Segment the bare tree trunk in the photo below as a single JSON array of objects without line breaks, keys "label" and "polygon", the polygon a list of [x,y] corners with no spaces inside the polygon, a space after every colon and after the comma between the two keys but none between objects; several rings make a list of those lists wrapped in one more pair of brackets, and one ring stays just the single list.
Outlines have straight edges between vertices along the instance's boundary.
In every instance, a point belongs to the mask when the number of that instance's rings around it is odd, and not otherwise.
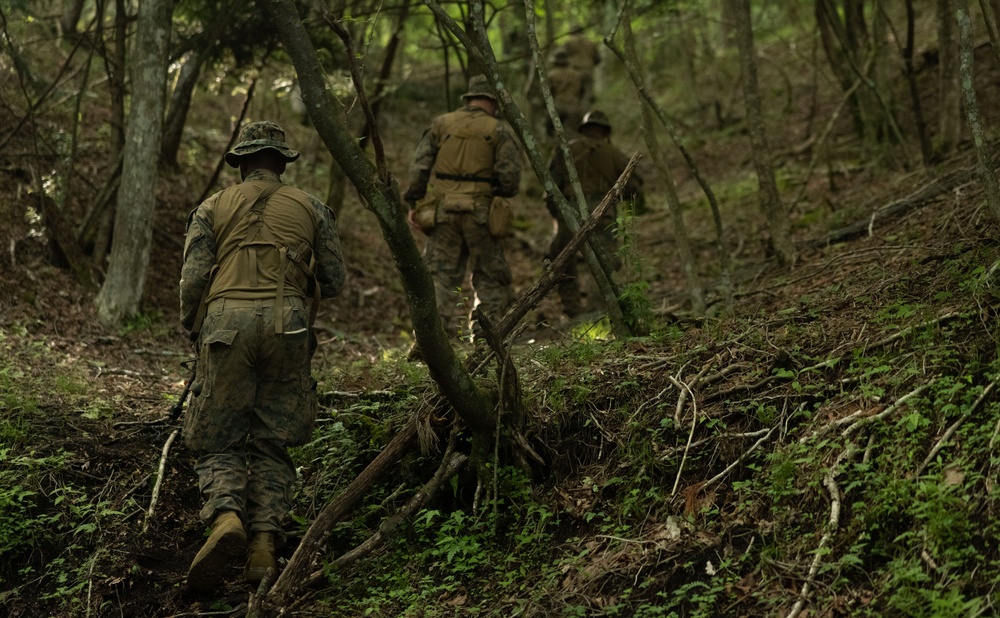
[{"label": "bare tree trunk", "polygon": [[[211,48],[229,25],[236,9],[240,4],[239,0],[226,0],[202,32],[191,40],[191,47],[177,77],[171,94],[166,116],[161,144],[160,163],[175,169],[178,165],[177,158],[190,106],[192,96]],[[264,55],[265,59],[270,53],[270,46]]]},{"label": "bare tree trunk", "polygon": [[71,0],[68,7],[60,17],[59,22],[62,37],[73,40],[78,35],[78,22],[80,18],[85,0]]},{"label": "bare tree trunk", "polygon": [[413,238],[395,181],[388,172],[378,141],[373,139],[376,160],[374,165],[358,146],[356,138],[347,129],[342,105],[328,88],[316,53],[291,0],[267,0],[268,11],[295,66],[310,119],[329,150],[377,218],[400,275],[409,303],[417,341],[431,374],[459,415],[474,432],[492,432],[496,421],[493,409],[493,398],[475,384],[455,354],[436,309],[433,281]]},{"label": "bare tree trunk", "polygon": [[200,50],[196,49],[190,52],[181,67],[174,86],[164,125],[159,158],[160,164],[175,169],[179,168],[177,157],[182,140],[183,132],[190,106],[192,96],[200,75],[204,59],[203,55]]},{"label": "bare tree trunk", "polygon": [[941,155],[948,155],[954,150],[961,137],[961,87],[959,81],[960,64],[959,57],[959,43],[956,39],[954,31],[955,17],[955,0],[937,0],[939,67],[939,113],[938,148]]},{"label": "bare tree trunk", "polygon": [[[550,119],[554,126],[577,202],[576,209],[572,207],[558,189],[550,192],[561,217],[573,234],[578,232],[582,220],[589,211],[584,193],[580,184],[555,106],[535,32],[534,8],[531,0],[525,0],[528,39],[540,79],[539,83]],[[631,333],[628,323],[638,323],[633,319],[625,320],[626,309],[619,299],[619,286],[614,277],[615,270],[605,249],[599,242],[588,242],[583,251],[584,256],[607,309],[613,332],[617,338],[629,337]],[[530,125],[511,98],[509,92],[503,90],[499,93],[504,113],[526,147],[527,154],[537,175],[547,185],[554,186],[546,164],[530,133]],[[495,57],[489,47],[485,32],[477,33],[481,41],[477,44],[470,39],[465,42],[471,53],[474,48],[481,55],[488,55],[483,61],[491,70],[495,79],[501,80]],[[425,0],[428,5],[437,12],[441,7]]]},{"label": "bare tree trunk", "polygon": [[[671,120],[665,111],[650,94],[642,79],[639,69],[622,51],[612,44],[616,33],[612,32],[605,40],[605,45],[615,53],[624,65],[639,95],[650,109],[655,112],[656,116],[683,157],[690,171],[704,193],[711,209],[716,232],[716,242],[720,263],[722,289],[728,312],[732,307],[732,288],[730,282],[730,264],[729,255],[724,242],[724,230],[718,203],[713,190],[702,174],[694,159],[683,143]],[[624,22],[624,10],[619,13],[618,23]]]},{"label": "bare tree trunk", "polygon": [[751,22],[750,0],[734,0],[736,37],[741,61],[743,87],[755,169],[757,174],[762,209],[767,219],[771,236],[770,240],[773,251],[782,266],[791,266],[797,256],[790,238],[788,217],[782,205],[777,188],[769,145],[767,141],[757,77],[756,57]]},{"label": "bare tree trunk", "polygon": [[[677,253],[685,276],[693,311],[698,314],[703,314],[705,310],[704,290],[697,271],[697,266],[673,178],[662,149],[657,138],[652,109],[647,102],[642,101],[643,135],[644,140],[665,188],[668,210],[673,221]],[[621,22],[623,26],[624,42],[624,54],[637,68],[639,65],[631,23],[631,10],[624,8]],[[639,78],[645,89],[645,78],[640,69]]]},{"label": "bare tree trunk", "polygon": [[149,258],[155,203],[155,191],[165,95],[164,91],[173,0],[144,0],[139,15],[133,79],[134,90],[127,129],[128,135],[118,202],[109,268],[106,279],[96,298],[99,320],[108,327],[118,324],[125,318],[138,312],[143,292]]},{"label": "bare tree trunk", "polygon": [[109,160],[115,162],[125,143],[125,96],[126,48],[128,21],[125,0],[116,0],[115,4],[114,55],[110,58],[105,57],[111,101]]},{"label": "bare tree trunk", "polygon": [[987,202],[996,222],[1000,224],[1000,188],[986,142],[973,81],[973,54],[974,46],[968,6],[968,0],[957,0],[957,19],[960,31],[961,57],[960,65],[962,89],[965,101],[966,114],[976,150],[978,166],[977,171],[987,198]]},{"label": "bare tree trunk", "polygon": [[979,0],[979,4],[981,8],[988,32],[992,50],[996,61],[1000,66],[1000,26],[998,26],[996,7],[994,6],[995,2],[990,0]]},{"label": "bare tree trunk", "polygon": [[922,160],[925,166],[931,163],[933,152],[927,129],[926,121],[923,114],[919,91],[916,79],[916,74],[913,63],[915,18],[912,0],[906,0],[907,34],[903,55],[905,70],[905,74],[909,88],[921,149]]}]

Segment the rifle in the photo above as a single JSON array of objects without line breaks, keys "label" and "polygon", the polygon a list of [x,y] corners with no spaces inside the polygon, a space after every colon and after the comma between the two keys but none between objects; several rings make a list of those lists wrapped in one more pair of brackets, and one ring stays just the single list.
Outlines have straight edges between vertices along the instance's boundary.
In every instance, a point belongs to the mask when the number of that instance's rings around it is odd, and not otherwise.
[{"label": "rifle", "polygon": [[190,375],[178,400],[171,409],[169,416],[171,421],[175,421],[182,415],[184,404],[188,397],[192,387],[196,374],[195,369],[190,365],[198,359],[189,359],[180,364],[189,369]]}]

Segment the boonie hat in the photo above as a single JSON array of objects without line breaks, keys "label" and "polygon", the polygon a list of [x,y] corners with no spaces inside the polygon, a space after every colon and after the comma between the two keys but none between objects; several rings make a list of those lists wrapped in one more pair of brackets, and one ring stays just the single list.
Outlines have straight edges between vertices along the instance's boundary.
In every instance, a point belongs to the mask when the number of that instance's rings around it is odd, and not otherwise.
[{"label": "boonie hat", "polygon": [[268,121],[259,121],[244,125],[240,132],[236,146],[224,155],[225,161],[232,167],[239,167],[239,161],[242,156],[270,148],[281,154],[288,162],[295,161],[301,154],[289,148],[285,140],[285,133],[276,123]]},{"label": "boonie hat", "polygon": [[491,85],[488,80],[484,75],[477,75],[470,78],[469,85],[469,91],[461,96],[464,99],[482,97],[497,101]]},{"label": "boonie hat", "polygon": [[598,110],[592,110],[585,114],[579,127],[580,128],[588,124],[602,126],[611,129],[611,124],[606,114]]}]

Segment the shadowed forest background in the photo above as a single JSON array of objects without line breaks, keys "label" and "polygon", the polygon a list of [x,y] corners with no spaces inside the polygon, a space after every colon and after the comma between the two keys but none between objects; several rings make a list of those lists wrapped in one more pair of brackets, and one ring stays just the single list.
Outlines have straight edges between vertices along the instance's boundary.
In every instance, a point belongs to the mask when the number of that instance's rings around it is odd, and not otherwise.
[{"label": "shadowed forest background", "polygon": [[[1000,434],[996,313],[1000,50],[992,0],[460,1],[0,0],[0,247],[0,616],[995,616],[1000,570],[996,444]],[[185,572],[205,535],[193,463],[173,420],[195,354],[178,319],[178,284],[187,214],[209,195],[240,180],[222,161],[242,122],[275,120],[301,155],[282,178],[327,202],[337,214],[349,280],[341,296],[320,306],[314,367],[323,406],[312,442],[292,451],[300,476],[280,562],[286,577],[251,591],[235,566],[222,594],[196,595],[184,588]],[[458,107],[472,73],[502,83],[503,114],[524,147],[524,176],[506,249],[518,295],[545,279],[552,224],[538,172],[557,149],[541,84],[555,54],[576,30],[599,47],[593,106],[611,117],[614,144],[638,160],[646,195],[644,213],[619,210],[622,269],[614,274],[623,321],[598,312],[570,321],[551,292],[502,329],[499,345],[446,345],[423,363],[406,358],[415,337],[424,336],[399,250],[411,241],[393,236],[413,149],[435,115]],[[431,368],[454,357],[488,399],[500,424],[477,430]]]}]

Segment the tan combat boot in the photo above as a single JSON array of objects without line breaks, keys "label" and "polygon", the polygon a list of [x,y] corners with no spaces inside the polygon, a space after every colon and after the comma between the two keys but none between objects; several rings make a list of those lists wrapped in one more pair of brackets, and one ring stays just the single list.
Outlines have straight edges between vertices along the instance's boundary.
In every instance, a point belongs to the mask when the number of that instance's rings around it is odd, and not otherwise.
[{"label": "tan combat boot", "polygon": [[226,568],[232,559],[243,552],[246,545],[246,535],[238,514],[233,511],[224,511],[215,518],[210,536],[192,562],[187,575],[187,584],[193,590],[203,592],[215,590],[222,582]]},{"label": "tan combat boot", "polygon": [[247,583],[257,585],[266,576],[269,569],[273,569],[276,575],[277,565],[275,557],[275,541],[273,533],[263,532],[253,534],[249,547],[249,556],[244,573],[244,578]]}]

